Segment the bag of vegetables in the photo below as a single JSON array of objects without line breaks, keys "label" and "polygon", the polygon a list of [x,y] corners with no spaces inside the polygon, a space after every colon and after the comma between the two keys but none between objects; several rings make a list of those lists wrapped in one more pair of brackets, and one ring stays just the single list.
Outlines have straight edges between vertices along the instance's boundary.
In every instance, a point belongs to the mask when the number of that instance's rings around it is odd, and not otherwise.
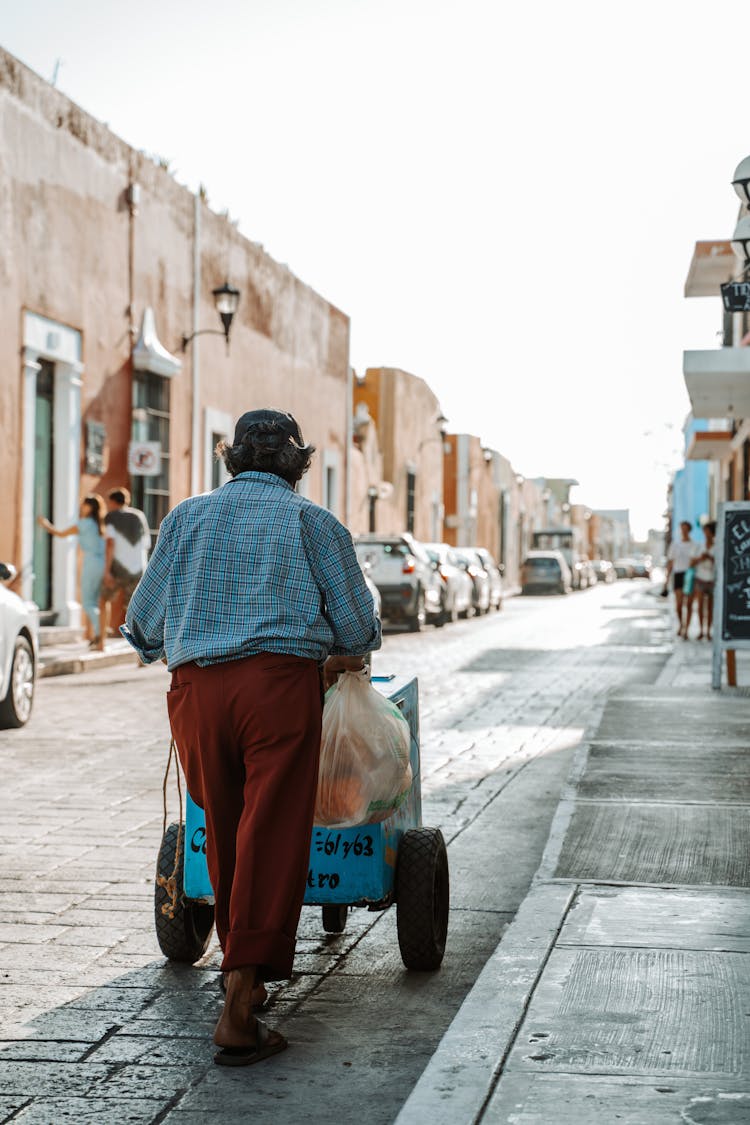
[{"label": "bag of vegetables", "polygon": [[316,825],[339,829],[379,822],[391,815],[408,796],[412,782],[410,759],[410,732],[408,722],[396,706],[372,687],[365,673],[344,672],[326,694],[323,716],[318,785],[314,821]]}]

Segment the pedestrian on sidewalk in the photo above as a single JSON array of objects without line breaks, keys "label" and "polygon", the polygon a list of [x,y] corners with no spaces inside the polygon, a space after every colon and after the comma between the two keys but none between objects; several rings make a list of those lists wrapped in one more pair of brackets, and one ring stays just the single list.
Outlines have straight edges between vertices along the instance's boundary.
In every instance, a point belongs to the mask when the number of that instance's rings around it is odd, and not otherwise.
[{"label": "pedestrian on sidewalk", "polygon": [[697,607],[700,631],[698,637],[699,641],[705,636],[707,640],[712,640],[713,608],[713,602],[715,579],[715,537],[717,525],[715,521],[709,521],[704,526],[705,545],[702,550],[690,561],[695,570],[694,596],[697,600]]},{"label": "pedestrian on sidewalk", "polygon": [[85,619],[85,634],[91,648],[100,644],[100,600],[105,561],[104,517],[105,513],[105,502],[99,494],[89,494],[81,503],[78,522],[63,529],[58,529],[47,519],[40,515],[37,522],[51,535],[62,538],[77,535],[82,558],[80,580],[81,602]]},{"label": "pedestrian on sidewalk", "polygon": [[309,467],[315,447],[306,444],[292,415],[273,410],[252,410],[238,419],[233,442],[217,446],[231,478],[217,490],[182,501],[162,522],[155,550],[130,604],[123,633],[146,663],[164,658],[173,676],[167,699],[170,722],[191,797],[206,811],[206,859],[215,899],[215,922],[222,950],[227,999],[214,1033],[218,1065],[248,1065],[285,1048],[287,1040],[254,1017],[252,1008],[266,998],[262,982],[290,977],[308,869],[321,736],[322,690],[342,670],[363,668],[365,654],[381,645],[380,624],[348,531],[331,513],[299,495],[295,486]]},{"label": "pedestrian on sidewalk", "polygon": [[98,648],[103,651],[109,632],[112,602],[120,593],[122,613],[126,613],[132,595],[146,568],[150,543],[150,533],[147,520],[142,511],[130,506],[130,493],[124,486],[109,491],[107,499],[108,512],[104,520],[106,547],[105,563],[101,591],[101,628]]},{"label": "pedestrian on sidewalk", "polygon": [[684,595],[685,579],[698,546],[690,537],[691,523],[684,519],[680,524],[680,538],[671,542],[667,555],[666,580],[667,585],[671,574],[675,600],[675,608],[678,621],[677,635],[687,640],[692,606],[692,597]]}]

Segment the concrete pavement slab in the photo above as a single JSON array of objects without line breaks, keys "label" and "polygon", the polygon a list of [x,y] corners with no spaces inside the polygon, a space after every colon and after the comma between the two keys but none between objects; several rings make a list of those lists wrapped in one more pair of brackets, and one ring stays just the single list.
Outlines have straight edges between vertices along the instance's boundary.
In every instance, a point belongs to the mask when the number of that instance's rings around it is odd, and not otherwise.
[{"label": "concrete pavement slab", "polygon": [[573,908],[569,913],[561,930],[557,945],[602,946],[627,946],[750,953],[750,894],[746,891],[678,889],[592,886],[580,888]]},{"label": "concrete pavement slab", "polygon": [[596,741],[591,743],[585,774],[578,783],[577,795],[579,799],[618,801],[650,801],[658,794],[659,801],[701,803],[736,802],[743,792],[750,792],[750,757],[745,746],[712,745],[709,750],[703,745],[660,742],[657,754],[652,744],[642,742]]},{"label": "concrete pavement slab", "polygon": [[516,1070],[622,1074],[702,1076],[706,1079],[750,1078],[750,1058],[746,1014],[750,1000],[750,960],[742,954],[670,949],[554,948],[524,1018],[522,1029],[505,1066],[508,1072]]},{"label": "concrete pavement slab", "polygon": [[642,804],[615,805],[609,802],[580,803],[575,809],[555,872],[556,877],[598,882],[696,884],[750,886],[750,818],[745,806]]},{"label": "concrete pavement slab", "polygon": [[570,1121],[580,1125],[657,1125],[750,1125],[750,1093],[741,1082],[722,1083],[719,1089],[700,1079],[671,1078],[666,1082],[632,1077],[624,1081],[598,1075],[555,1075],[539,1076],[532,1085],[523,1077],[511,1075],[505,1078],[488,1105],[482,1120],[484,1125],[546,1125],[558,1121]]}]

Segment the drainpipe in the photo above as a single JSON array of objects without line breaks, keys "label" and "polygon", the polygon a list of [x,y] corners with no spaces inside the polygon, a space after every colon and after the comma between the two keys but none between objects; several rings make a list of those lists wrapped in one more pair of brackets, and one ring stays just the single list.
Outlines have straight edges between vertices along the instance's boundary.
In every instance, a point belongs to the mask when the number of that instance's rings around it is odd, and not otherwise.
[{"label": "drainpipe", "polygon": [[[199,340],[195,334],[192,343],[192,437],[191,460],[191,494],[195,495],[201,490],[200,479],[201,422],[200,395]],[[193,295],[193,317],[192,332],[197,335],[199,329],[201,272],[200,266],[201,218],[200,212],[201,204],[200,192],[196,191],[194,199]]]},{"label": "drainpipe", "polygon": [[344,524],[348,527],[350,523],[351,511],[351,468],[353,436],[353,381],[354,373],[347,356],[346,416],[345,435],[345,459],[344,463],[345,487]]}]

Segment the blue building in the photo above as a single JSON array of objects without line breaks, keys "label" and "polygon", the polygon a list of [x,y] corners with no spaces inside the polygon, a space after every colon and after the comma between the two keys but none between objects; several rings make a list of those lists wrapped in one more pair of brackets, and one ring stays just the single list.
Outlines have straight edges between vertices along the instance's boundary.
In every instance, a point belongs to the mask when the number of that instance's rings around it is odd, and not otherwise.
[{"label": "blue building", "polygon": [[[687,460],[682,468],[675,473],[672,486],[671,507],[671,517],[672,537],[677,538],[679,524],[686,519],[691,525],[693,536],[700,531],[702,524],[710,515],[710,470],[711,462],[706,460]],[[707,431],[710,423],[705,419],[694,419],[690,414],[684,428],[686,451],[694,433]]]}]

